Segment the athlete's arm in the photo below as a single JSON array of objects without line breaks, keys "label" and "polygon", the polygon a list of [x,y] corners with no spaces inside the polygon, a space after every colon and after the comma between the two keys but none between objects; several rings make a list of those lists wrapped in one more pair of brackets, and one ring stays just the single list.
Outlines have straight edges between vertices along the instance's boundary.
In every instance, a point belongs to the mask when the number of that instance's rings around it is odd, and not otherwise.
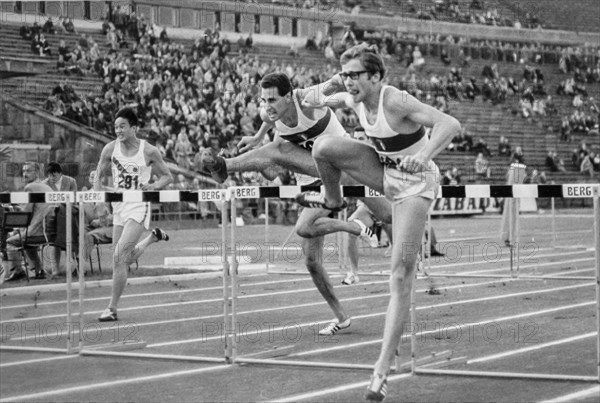
[{"label": "athlete's arm", "polygon": [[344,108],[353,107],[352,99],[349,93],[345,92],[342,92],[327,96],[322,94],[319,96],[314,93],[310,93],[302,99],[302,105],[311,108],[329,107],[334,109],[339,108]]},{"label": "athlete's arm", "polygon": [[400,168],[409,172],[419,172],[425,170],[429,161],[443,150],[460,131],[461,126],[457,119],[421,102],[411,95],[406,92],[395,89],[391,89],[385,94],[384,103],[385,112],[386,116],[390,122],[399,122],[402,120],[408,120],[421,125],[432,128],[430,140],[425,148],[413,155],[403,157]]},{"label": "athlete's arm", "polygon": [[114,148],[114,141],[105,146],[102,151],[99,162],[97,167],[96,172],[94,183],[92,183],[94,191],[99,191],[103,190],[102,183],[103,179],[110,171],[111,156]]},{"label": "athlete's arm", "polygon": [[317,84],[306,88],[297,90],[301,99],[311,95],[314,97],[326,96],[331,95],[335,93],[340,92],[345,90],[343,80],[339,74],[336,74],[328,80],[322,83]]},{"label": "athlete's arm", "polygon": [[270,122],[267,118],[265,118],[261,110],[261,118],[263,118],[263,122],[261,126],[257,132],[254,136],[243,136],[237,146],[241,154],[253,148],[261,142],[268,131],[269,130],[274,127],[274,123]]},{"label": "athlete's arm", "polygon": [[169,170],[160,153],[156,147],[152,146],[148,149],[147,159],[148,163],[152,168],[152,173],[158,175],[158,180],[155,182],[150,184],[142,185],[141,190],[158,190],[162,189],[172,182],[173,178]]}]

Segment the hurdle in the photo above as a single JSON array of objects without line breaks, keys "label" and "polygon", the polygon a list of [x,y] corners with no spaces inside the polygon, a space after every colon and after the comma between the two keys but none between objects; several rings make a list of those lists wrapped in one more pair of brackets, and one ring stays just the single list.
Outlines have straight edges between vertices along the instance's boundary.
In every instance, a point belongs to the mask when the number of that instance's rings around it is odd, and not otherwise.
[{"label": "hurdle", "polygon": [[[13,204],[42,203],[64,203],[66,207],[66,231],[65,235],[66,245],[66,331],[66,344],[64,348],[22,346],[0,344],[0,351],[23,352],[35,352],[65,354],[77,354],[80,348],[73,346],[74,334],[74,327],[72,305],[72,292],[73,284],[71,263],[72,249],[72,207],[75,200],[75,192],[51,192],[43,193],[13,192],[11,193],[0,193],[0,203]],[[80,278],[79,287],[79,293],[83,293],[82,283]],[[1,336],[3,341],[9,341],[10,337]]]},{"label": "hurdle", "polygon": [[[164,360],[191,362],[221,363],[227,364],[230,356],[235,356],[235,340],[230,335],[231,324],[227,320],[235,310],[231,296],[235,292],[235,288],[231,284],[231,272],[237,269],[237,263],[229,261],[226,247],[228,210],[229,204],[226,200],[228,193],[224,190],[202,190],[194,191],[163,190],[159,191],[128,191],[119,193],[113,192],[77,192],[77,200],[81,206],[85,203],[128,202],[158,202],[162,203],[179,202],[199,202],[208,201],[221,203],[221,234],[223,246],[221,250],[222,270],[222,300],[223,328],[225,332],[223,339],[223,355],[215,357],[198,355],[184,355],[130,352],[132,350],[144,349],[147,345],[146,341],[130,342],[118,342],[106,344],[85,346],[82,336],[79,340],[79,355],[84,356],[99,356]],[[80,294],[80,317],[83,321],[83,299]],[[236,213],[234,205],[232,207],[232,214]]]},{"label": "hurdle", "polygon": [[[452,376],[464,376],[515,379],[524,379],[600,383],[600,184],[583,185],[579,184],[549,185],[479,185],[457,186],[441,186],[437,198],[481,198],[498,197],[519,199],[524,197],[543,198],[553,197],[570,198],[593,198],[594,205],[595,257],[596,277],[585,277],[569,276],[568,280],[596,280],[597,354],[596,376],[581,376],[577,375],[465,370],[442,369],[446,366],[467,363],[466,357],[458,357],[431,363],[421,364],[416,357],[416,334],[413,328],[410,334],[411,340],[411,362],[402,364],[397,361],[392,371],[394,373],[410,368],[412,374]],[[240,363],[266,365],[272,365],[362,370],[373,370],[373,365],[351,364],[324,362],[249,358],[241,356],[236,356],[231,359],[231,364]],[[238,198],[266,198],[270,197],[289,198],[309,189],[299,186],[261,187],[246,186],[230,188],[232,201]],[[556,279],[550,276],[519,275],[518,269],[508,275],[493,276],[485,275],[477,276],[439,275],[439,277],[506,278],[514,280],[527,280]],[[343,197],[381,197],[378,193],[364,186],[342,186]],[[414,286],[411,298],[411,319],[415,322]],[[235,221],[232,219],[232,234],[235,234]],[[511,270],[514,256],[511,252]],[[233,271],[232,276],[237,276],[237,271]],[[237,297],[234,293],[232,299]],[[518,227],[511,229],[516,231]]]},{"label": "hurdle", "polygon": [[[515,199],[516,205],[508,209],[508,226],[509,274],[463,274],[435,273],[429,274],[430,277],[488,279],[495,279],[509,278],[530,281],[548,280],[557,281],[585,281],[596,280],[597,276],[567,276],[545,275],[524,275],[520,273],[520,264],[517,256],[518,250],[518,240],[520,232],[520,224],[518,206],[519,199],[526,198],[550,198],[554,207],[554,198],[573,199],[591,198],[595,199],[598,195],[598,185],[594,184],[532,185],[528,184],[517,184],[513,185],[473,185],[452,187],[448,186],[442,186],[437,198],[458,197],[477,197],[481,198],[500,197],[507,199]],[[553,207],[552,222],[552,244],[555,249],[556,233],[555,215]],[[428,224],[432,215],[428,214]],[[598,236],[597,232],[594,236]]]},{"label": "hurdle", "polygon": [[[223,357],[181,356],[162,354],[153,354],[131,353],[122,350],[130,346],[115,346],[119,351],[107,351],[103,348],[94,348],[84,345],[80,335],[78,354],[83,355],[176,360],[199,362],[214,362],[226,364],[242,363],[264,365],[279,365],[362,370],[373,370],[373,365],[317,362],[269,359],[259,359],[240,356],[237,350],[237,323],[238,254],[236,243],[235,221],[236,211],[234,200],[239,197],[256,198],[278,197],[282,198],[293,197],[298,193],[307,190],[314,190],[298,186],[285,186],[281,187],[243,187],[245,196],[236,193],[236,187],[225,190],[205,192],[201,191],[129,191],[121,193],[99,192],[82,192],[70,193],[80,204],[80,212],[83,203],[110,202],[167,202],[190,201],[222,201],[221,212],[222,223],[223,297],[223,322],[226,333]],[[594,202],[594,215],[596,274],[596,294],[597,328],[600,329],[600,248],[600,185],[523,185],[503,186],[485,185],[463,186],[447,186],[441,187],[440,197],[592,197]],[[423,364],[421,360],[416,359],[416,353],[412,350],[410,355],[415,357],[410,365],[413,374],[498,377],[503,378],[518,378],[594,382],[600,382],[600,371],[594,376],[581,376],[509,372],[477,371],[457,371],[439,368],[454,363],[464,362],[464,357],[449,360],[445,357],[438,356],[442,361]],[[381,197],[377,193],[363,186],[343,186],[344,197]],[[0,194],[0,201],[24,203],[23,196],[13,198],[13,194]],[[46,194],[27,194],[27,201],[46,202]],[[231,227],[229,240],[227,234],[227,206],[231,206]],[[597,362],[600,363],[600,337],[597,337]],[[405,370],[406,364],[397,364],[394,371]],[[584,190],[576,196],[572,190],[576,187]],[[82,270],[78,282],[85,287]],[[80,323],[81,323],[84,311],[80,302]],[[69,347],[59,352],[69,352]],[[71,347],[70,353],[75,352],[75,348]],[[70,304],[66,315],[70,314]],[[80,301],[84,298],[80,293]],[[72,294],[67,293],[69,299]]]}]

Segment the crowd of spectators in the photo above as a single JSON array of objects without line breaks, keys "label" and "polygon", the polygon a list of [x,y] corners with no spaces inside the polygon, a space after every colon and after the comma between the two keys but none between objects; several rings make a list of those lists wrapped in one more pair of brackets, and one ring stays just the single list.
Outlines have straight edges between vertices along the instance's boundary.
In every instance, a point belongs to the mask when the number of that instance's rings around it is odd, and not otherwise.
[{"label": "crowd of spectators", "polygon": [[[58,51],[59,55],[58,67],[68,74],[97,75],[103,79],[102,96],[64,93],[59,89],[48,98],[47,107],[53,113],[87,125],[107,133],[112,132],[112,118],[116,110],[125,105],[135,105],[147,124],[141,132],[169,158],[183,168],[202,172],[203,168],[197,156],[200,149],[207,147],[224,150],[225,155],[234,155],[237,151],[234,146],[239,136],[253,134],[259,125],[257,96],[259,92],[257,83],[264,74],[273,71],[285,71],[299,88],[327,79],[336,71],[330,64],[318,70],[295,64],[262,61],[253,52],[252,32],[245,38],[241,34],[237,44],[237,54],[232,57],[232,44],[222,38],[218,29],[206,31],[191,47],[170,41],[166,29],[147,23],[143,17],[117,8],[102,25],[106,43],[97,44],[90,35],[81,34],[72,49],[61,41]],[[381,52],[391,65],[397,62],[407,67],[403,76],[390,76],[390,84],[405,90],[444,112],[451,112],[452,101],[473,101],[478,97],[493,104],[509,103],[515,113],[527,118],[552,116],[558,111],[546,86],[541,65],[551,63],[574,73],[573,82],[598,78],[598,49],[562,47],[535,44],[480,40],[442,35],[417,35],[390,31],[372,32],[361,31],[352,23],[336,43],[330,35],[319,32],[307,39],[306,49],[321,50],[332,64],[345,49],[363,40],[379,46]],[[489,158],[492,154],[482,137],[475,143],[467,131],[452,142],[450,149],[480,153]],[[520,63],[523,67],[523,77],[501,76],[497,63]],[[479,76],[465,77],[463,72],[476,59],[489,61]],[[438,58],[448,69],[446,74],[431,73],[426,66],[431,57]],[[357,123],[354,114],[344,110],[335,112],[346,128],[351,128]],[[577,115],[568,122],[583,121],[586,128],[592,120]],[[565,93],[582,90],[581,85],[565,85]],[[580,101],[592,108],[593,99]],[[298,54],[298,48],[290,48],[289,53]],[[513,155],[510,149],[498,155]],[[513,98],[519,102],[508,103]]]},{"label": "crowd of spectators", "polygon": [[[427,2],[408,0],[344,0],[340,1],[334,0],[267,0],[274,4],[299,8],[329,10],[333,8],[340,9],[352,15],[357,15],[361,13],[368,13],[392,15],[399,17],[406,17],[424,20],[436,20],[469,24],[478,24],[492,26],[503,26],[521,28],[537,29],[542,28],[542,24],[536,11],[532,9],[526,10],[520,7],[519,2],[515,4],[516,10],[500,10],[493,5],[487,5],[484,0],[461,1],[457,0],[432,0]],[[246,0],[250,3],[257,3],[257,0]]]}]

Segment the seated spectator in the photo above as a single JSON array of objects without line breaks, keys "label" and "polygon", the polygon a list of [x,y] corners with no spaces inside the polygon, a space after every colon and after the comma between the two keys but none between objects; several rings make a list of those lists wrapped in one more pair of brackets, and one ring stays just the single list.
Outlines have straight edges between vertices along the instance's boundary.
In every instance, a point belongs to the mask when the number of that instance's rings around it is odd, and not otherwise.
[{"label": "seated spectator", "polygon": [[315,35],[310,35],[312,36],[308,37],[306,42],[305,47],[308,50],[318,50],[318,45],[317,47],[316,39]]},{"label": "seated spectator", "polygon": [[39,41],[39,46],[40,56],[51,56],[51,51],[49,42],[47,40],[43,34],[40,34]]},{"label": "seated spectator", "polygon": [[545,107],[547,116],[553,116],[557,114],[558,110],[555,104],[551,95],[547,95],[547,97],[545,101]]},{"label": "seated spectator", "polygon": [[59,117],[62,116],[66,113],[66,107],[62,100],[55,95],[50,95],[45,104],[45,110],[50,111],[54,117],[55,116]]},{"label": "seated spectator", "polygon": [[531,172],[531,173],[526,176],[523,181],[524,184],[545,184],[547,181],[546,175],[544,171],[540,172],[536,169],[534,168]]},{"label": "seated spectator", "polygon": [[561,133],[560,137],[560,141],[569,142],[571,141],[571,128],[570,124],[569,119],[567,116],[563,116],[560,129]]},{"label": "seated spectator", "polygon": [[64,72],[66,65],[63,55],[59,55],[58,58],[56,66],[57,70],[62,71]]},{"label": "seated spectator", "polygon": [[425,60],[418,46],[415,46],[414,50],[412,53],[412,60],[413,60],[412,64],[413,68],[417,71],[421,71],[425,64]]},{"label": "seated spectator", "polygon": [[484,156],[489,157],[493,155],[489,149],[484,139],[480,137],[474,145],[472,149],[473,152],[478,153],[482,153]]},{"label": "seated spectator", "polygon": [[65,62],[71,59],[71,52],[65,42],[65,40],[61,39],[59,43],[58,52],[59,55],[62,55]]},{"label": "seated spectator", "polygon": [[33,36],[31,41],[31,45],[30,45],[32,52],[36,55],[41,55],[42,53],[41,46],[40,35],[38,34],[34,36]]},{"label": "seated spectator", "polygon": [[459,50],[458,59],[458,63],[459,67],[467,67],[469,66],[471,61],[471,57],[470,56],[466,56],[463,49],[461,49]]},{"label": "seated spectator", "polygon": [[326,59],[332,62],[337,62],[337,57],[334,50],[333,49],[332,44],[327,44],[325,47],[324,51],[324,55]]},{"label": "seated spectator", "polygon": [[450,185],[451,186],[455,186],[460,184],[461,182],[461,178],[457,167],[453,167],[446,170],[444,175],[441,180],[441,185],[446,186]]},{"label": "seated spectator", "polygon": [[443,63],[447,66],[451,64],[451,60],[446,49],[447,48],[443,48],[441,52],[441,53],[440,57]]},{"label": "seated spectator", "polygon": [[178,166],[184,169],[190,169],[191,165],[190,156],[193,155],[192,145],[188,138],[186,126],[182,126],[180,132],[177,137],[177,140],[174,147],[175,159]]},{"label": "seated spectator", "polygon": [[170,40],[167,33],[166,27],[163,27],[162,31],[160,33],[159,37],[159,41],[165,43],[169,43],[170,41]]},{"label": "seated spectator", "polygon": [[[53,211],[53,204],[45,203],[29,203],[20,206],[20,210],[32,213],[31,223],[27,229],[27,233],[28,241],[33,244],[46,242],[46,235],[44,231],[44,221],[47,215]],[[20,237],[17,231],[7,237],[7,261],[3,261],[2,263],[6,271],[6,276],[5,281],[16,281],[27,278],[28,274],[21,265],[20,254],[17,249],[20,245]],[[23,166],[23,179],[25,184],[23,191],[28,192],[41,193],[52,192],[51,188],[40,180],[40,168],[37,162],[25,162]],[[43,263],[41,259],[36,246],[30,246],[25,249],[25,253],[30,263],[30,269],[36,273],[34,279],[45,279],[47,274],[43,267]],[[22,237],[26,236],[23,232]]]},{"label": "seated spectator", "polygon": [[522,148],[519,146],[518,145],[515,149],[515,150],[512,157],[513,160],[516,161],[521,164],[524,164],[524,154]]},{"label": "seated spectator", "polygon": [[600,153],[596,152],[590,152],[589,157],[591,162],[593,166],[594,171],[600,171]]},{"label": "seated spectator", "polygon": [[594,167],[591,159],[589,154],[584,156],[581,162],[580,167],[580,172],[584,173],[592,177],[594,176]]},{"label": "seated spectator", "polygon": [[498,155],[502,156],[506,156],[510,157],[512,153],[512,149],[510,144],[508,140],[505,136],[501,136],[499,140],[498,149]]},{"label": "seated spectator", "polygon": [[71,18],[65,18],[63,22],[63,26],[65,31],[68,33],[76,33],[76,31],[74,25],[74,24]]},{"label": "seated spectator", "polygon": [[33,35],[31,30],[26,24],[22,26],[21,25],[19,32],[20,35],[22,39],[29,40],[31,40]]},{"label": "seated spectator", "polygon": [[299,51],[297,45],[294,43],[292,43],[289,49],[286,53],[286,54],[294,57],[295,58],[299,56]]},{"label": "seated spectator", "polygon": [[77,42],[77,43],[83,50],[87,51],[89,46],[88,45],[88,40],[85,34],[83,32]]},{"label": "seated spectator", "polygon": [[245,47],[247,50],[251,50],[253,47],[253,39],[252,32],[250,31],[248,36],[245,41]]},{"label": "seated spectator", "polygon": [[545,116],[546,116],[546,108],[544,100],[540,99],[536,99],[533,104],[532,111],[534,115]]},{"label": "seated spectator", "polygon": [[565,168],[563,160],[558,158],[556,151],[550,150],[546,158],[545,162],[545,166],[552,172],[566,172],[566,168]]},{"label": "seated spectator", "polygon": [[42,28],[42,32],[50,34],[55,34],[56,32],[53,21],[52,22],[52,17],[48,17]]},{"label": "seated spectator", "polygon": [[474,164],[475,172],[476,176],[481,179],[486,179],[486,180],[490,178],[490,172],[489,161],[484,157],[483,153],[478,153],[477,157]]},{"label": "seated spectator", "polygon": [[522,117],[526,118],[526,119],[533,115],[533,107],[531,103],[528,99],[524,98],[521,98],[519,102],[519,106],[521,113]]},{"label": "seated spectator", "polygon": [[116,51],[118,48],[118,46],[117,29],[109,31],[106,35],[106,45],[110,47],[112,51]]},{"label": "seated spectator", "polygon": [[83,124],[87,124],[88,123],[85,118],[83,114],[82,106],[81,101],[77,100],[77,101],[72,102],[70,106],[67,110],[65,114],[65,118],[70,119],[71,121]]},{"label": "seated spectator", "polygon": [[101,29],[102,34],[105,35],[110,31],[115,28],[113,24],[107,18],[103,21]]},{"label": "seated spectator", "polygon": [[493,79],[496,78],[491,66],[487,64],[483,67],[482,74],[482,76],[489,79]]}]

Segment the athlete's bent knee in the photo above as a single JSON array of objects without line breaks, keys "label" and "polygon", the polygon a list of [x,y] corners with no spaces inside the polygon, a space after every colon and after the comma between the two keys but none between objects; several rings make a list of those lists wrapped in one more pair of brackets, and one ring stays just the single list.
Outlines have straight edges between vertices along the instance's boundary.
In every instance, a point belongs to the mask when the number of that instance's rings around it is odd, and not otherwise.
[{"label": "athlete's bent knee", "polygon": [[316,235],[310,226],[311,225],[300,223],[302,224],[297,225],[296,228],[296,234],[301,237],[304,238],[310,239],[316,237]]},{"label": "athlete's bent knee", "polygon": [[317,158],[326,159],[334,155],[335,155],[336,145],[336,140],[334,136],[323,136],[316,139],[313,145],[312,154],[313,158]]}]

